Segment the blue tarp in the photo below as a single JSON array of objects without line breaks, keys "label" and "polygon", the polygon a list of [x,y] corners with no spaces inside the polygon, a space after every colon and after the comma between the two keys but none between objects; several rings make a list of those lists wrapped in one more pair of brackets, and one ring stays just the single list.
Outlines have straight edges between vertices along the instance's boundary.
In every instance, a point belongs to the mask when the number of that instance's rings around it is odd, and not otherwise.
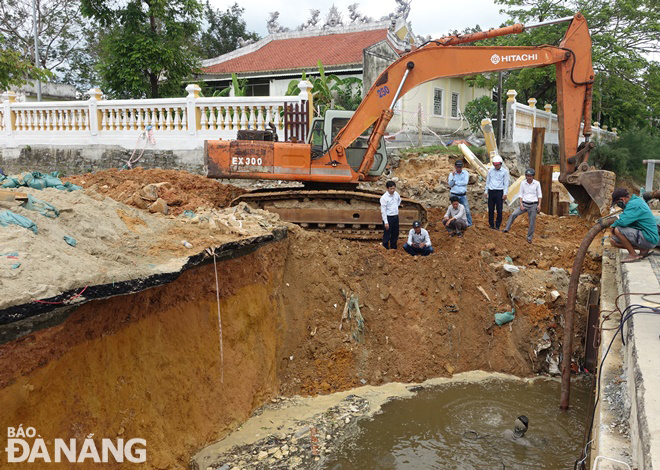
[{"label": "blue tarp", "polygon": [[21,226],[33,231],[36,235],[38,233],[38,229],[36,224],[31,220],[21,215],[12,212],[8,210],[3,210],[5,211],[0,211],[0,226],[7,226],[12,224]]}]

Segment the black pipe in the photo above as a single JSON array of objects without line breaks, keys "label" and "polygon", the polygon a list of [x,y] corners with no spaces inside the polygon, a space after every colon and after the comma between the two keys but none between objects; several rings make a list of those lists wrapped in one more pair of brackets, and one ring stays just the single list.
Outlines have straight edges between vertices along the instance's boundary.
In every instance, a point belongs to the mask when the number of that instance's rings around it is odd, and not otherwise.
[{"label": "black pipe", "polygon": [[586,254],[591,243],[601,231],[610,226],[617,219],[611,218],[605,219],[599,219],[597,223],[588,231],[582,241],[575,258],[568,287],[567,302],[566,304],[565,317],[562,368],[562,379],[560,405],[560,409],[565,410],[569,409],[571,366],[574,320],[575,308],[579,279]]}]

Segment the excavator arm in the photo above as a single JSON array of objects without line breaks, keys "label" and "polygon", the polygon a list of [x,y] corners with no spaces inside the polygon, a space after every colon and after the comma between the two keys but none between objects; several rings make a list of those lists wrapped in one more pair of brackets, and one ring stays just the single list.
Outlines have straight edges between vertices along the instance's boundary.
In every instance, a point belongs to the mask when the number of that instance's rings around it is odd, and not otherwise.
[{"label": "excavator arm", "polygon": [[[485,73],[555,65],[557,81],[557,110],[559,125],[560,159],[560,179],[578,201],[582,213],[587,212],[592,199],[601,212],[605,211],[609,194],[614,184],[614,173],[591,169],[586,162],[590,149],[592,92],[594,76],[591,59],[591,41],[586,21],[582,14],[577,13],[574,17],[555,21],[572,21],[559,46],[506,47],[488,46],[460,46],[466,43],[509,34],[516,34],[540,25],[525,26],[520,24],[468,35],[447,37],[429,42],[392,63],[378,78],[365,97],[352,118],[336,137],[326,156],[328,162],[336,164],[345,161],[345,149],[370,126],[374,125],[368,148],[357,172],[357,179],[366,180],[377,146],[393,114],[393,109],[399,97],[418,85],[438,78],[464,76]],[[586,142],[580,146],[579,137],[582,120],[584,124],[583,134]]]}]

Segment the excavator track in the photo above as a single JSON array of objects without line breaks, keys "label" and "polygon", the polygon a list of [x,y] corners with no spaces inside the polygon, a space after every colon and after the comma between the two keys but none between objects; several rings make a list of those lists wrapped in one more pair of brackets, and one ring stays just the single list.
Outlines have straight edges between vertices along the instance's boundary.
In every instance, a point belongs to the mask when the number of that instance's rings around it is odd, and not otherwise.
[{"label": "excavator track", "polygon": [[[282,220],[299,225],[308,230],[328,233],[342,238],[354,240],[374,240],[382,238],[383,226],[380,209],[380,201],[381,193],[358,189],[345,190],[294,188],[280,188],[276,189],[262,189],[243,194],[232,201],[231,206],[244,202],[251,207],[270,211],[279,214]],[[410,199],[403,198],[399,209],[400,227],[400,237],[406,236],[412,225],[413,221],[418,220],[425,226],[427,219],[426,211],[421,204]]]}]

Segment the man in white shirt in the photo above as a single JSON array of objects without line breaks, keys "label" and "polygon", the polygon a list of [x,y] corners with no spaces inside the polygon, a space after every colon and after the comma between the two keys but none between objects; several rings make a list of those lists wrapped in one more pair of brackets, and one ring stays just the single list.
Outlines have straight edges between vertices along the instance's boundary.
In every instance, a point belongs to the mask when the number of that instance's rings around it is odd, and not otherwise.
[{"label": "man in white shirt", "polygon": [[384,224],[383,246],[387,249],[397,249],[397,242],[399,234],[399,224],[398,209],[402,199],[396,190],[396,184],[393,180],[386,183],[387,192],[380,198],[382,220]]},{"label": "man in white shirt", "polygon": [[406,252],[413,256],[419,255],[423,256],[427,256],[433,252],[429,235],[427,230],[421,228],[421,224],[418,220],[413,222],[413,227],[409,232],[407,243],[403,247]]},{"label": "man in white shirt", "polygon": [[514,221],[520,215],[527,212],[529,217],[529,226],[527,236],[527,242],[531,244],[535,228],[535,223],[536,217],[539,212],[542,198],[542,194],[540,182],[534,179],[535,172],[533,168],[528,168],[525,172],[526,180],[521,183],[520,189],[518,195],[520,206],[512,213],[507,222],[504,233],[509,232]]},{"label": "man in white shirt", "polygon": [[451,237],[456,236],[461,238],[468,225],[466,215],[465,207],[459,203],[459,198],[456,196],[450,196],[450,204],[442,221],[443,225],[445,226]]},{"label": "man in white shirt", "polygon": [[[506,202],[509,184],[509,172],[503,165],[503,160],[498,154],[492,159],[493,167],[488,172],[486,182],[486,190],[485,195],[488,201],[488,208],[489,228],[496,230],[500,230],[500,226],[502,221],[503,201]],[[497,218],[494,217],[495,209],[497,209]]]}]

